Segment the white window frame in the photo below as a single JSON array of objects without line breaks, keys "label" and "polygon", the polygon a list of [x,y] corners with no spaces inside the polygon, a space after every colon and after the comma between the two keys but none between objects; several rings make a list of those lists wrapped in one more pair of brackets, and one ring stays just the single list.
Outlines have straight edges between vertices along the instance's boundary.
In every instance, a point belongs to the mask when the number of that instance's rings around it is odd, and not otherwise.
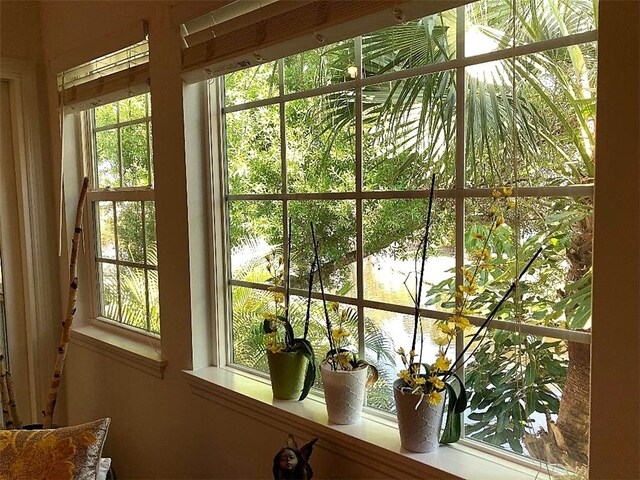
[{"label": "white window frame", "polygon": [[[117,320],[111,319],[100,315],[100,289],[99,274],[97,266],[98,261],[115,265],[118,273],[118,300],[119,312],[121,307],[119,271],[120,266],[131,267],[141,269],[158,271],[158,266],[139,264],[120,260],[116,241],[116,259],[97,258],[97,244],[96,213],[94,207],[101,201],[115,202],[120,201],[155,202],[153,158],[151,146],[152,113],[149,114],[151,100],[148,91],[147,116],[135,120],[122,122],[118,121],[114,124],[96,128],[94,123],[95,117],[92,109],[86,110],[80,113],[82,137],[83,158],[85,163],[84,168],[89,178],[89,189],[87,193],[87,220],[86,235],[88,240],[88,268],[91,287],[90,302],[90,321],[97,326],[109,325],[133,334],[159,339],[161,334],[150,330],[148,274],[145,277],[146,313],[147,325],[145,329],[129,325]],[[96,176],[95,172],[96,164],[94,148],[96,132],[138,124],[147,124],[147,151],[149,163],[149,174],[151,182],[150,186],[132,187],[96,188]],[[122,142],[118,134],[119,163],[120,167],[119,175],[122,183]],[[143,227],[143,242],[144,254],[146,259],[146,230],[144,226],[144,203],[142,203]],[[115,203],[113,203],[114,213],[114,231],[117,239],[117,215],[115,211]],[[95,107],[101,106],[101,102],[96,102]],[[126,97],[116,101],[124,100],[130,97]]]},{"label": "white window frame", "polygon": [[[456,134],[455,183],[451,189],[436,189],[436,197],[454,199],[456,209],[456,246],[464,245],[465,203],[466,198],[491,198],[493,188],[476,188],[465,186],[465,101],[466,93],[465,68],[476,65],[597,41],[599,32],[593,30],[472,56],[465,56],[465,6],[457,7],[456,44],[456,58],[449,61],[363,78],[359,77],[348,82],[287,94],[283,92],[283,59],[280,60],[279,95],[224,108],[224,77],[209,81],[208,98],[209,117],[207,127],[211,136],[211,160],[220,159],[208,174],[212,184],[212,229],[215,264],[213,290],[216,301],[214,311],[217,315],[216,329],[217,365],[255,375],[255,370],[232,363],[232,318],[230,296],[231,286],[238,286],[266,290],[270,286],[231,279],[228,221],[228,200],[274,200],[283,202],[283,245],[287,236],[287,200],[352,200],[356,202],[357,284],[356,297],[325,294],[325,299],[356,307],[359,319],[364,319],[364,309],[369,308],[410,315],[414,313],[413,307],[396,305],[364,299],[363,285],[362,226],[362,201],[370,199],[428,199],[429,191],[362,191],[362,128],[356,126],[356,188],[354,192],[326,193],[227,194],[224,114],[270,105],[282,104],[280,115],[283,183],[286,189],[286,161],[284,103],[291,101],[344,90],[356,90],[355,123],[362,122],[362,90],[365,86],[448,70],[456,70]],[[495,319],[491,328],[582,343],[591,345],[591,333]],[[593,198],[594,184],[580,185],[517,187],[518,198],[554,197]],[[539,467],[539,462],[478,441],[463,438],[457,443],[529,467]],[[456,286],[463,283],[461,268],[464,264],[464,248],[455,248]],[[444,319],[450,314],[428,309],[420,309],[421,318]],[[364,322],[359,321],[359,351],[364,352]],[[373,412],[384,420],[393,416],[365,406],[365,411]],[[362,60],[356,43],[356,67],[362,72]],[[469,315],[470,322],[477,327],[486,319]],[[306,291],[291,288],[291,294],[307,297]],[[463,338],[459,336],[456,347],[458,351],[463,347]],[[320,293],[312,292],[312,298],[321,299]]]}]

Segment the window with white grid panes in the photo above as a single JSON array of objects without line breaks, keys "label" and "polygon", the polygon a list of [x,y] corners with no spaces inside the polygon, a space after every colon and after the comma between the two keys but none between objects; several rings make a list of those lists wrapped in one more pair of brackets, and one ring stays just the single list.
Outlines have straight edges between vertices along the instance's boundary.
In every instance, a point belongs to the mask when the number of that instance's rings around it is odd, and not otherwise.
[{"label": "window with white grid panes", "polygon": [[[233,73],[212,84],[211,93],[219,98],[224,165],[219,190],[223,197],[227,263],[226,289],[229,313],[229,363],[258,373],[268,371],[260,326],[265,314],[274,313],[273,264],[282,260],[290,216],[292,244],[291,265],[291,318],[296,334],[301,335],[306,309],[308,271],[313,253],[309,224],[313,220],[319,240],[322,271],[334,325],[342,321],[361,357],[378,366],[382,378],[367,395],[367,406],[386,412],[394,411],[391,386],[401,365],[395,349],[411,344],[416,251],[424,228],[431,175],[437,174],[432,227],[421,311],[425,362],[434,362],[439,331],[435,321],[449,318],[456,304],[456,295],[476,257],[488,254],[487,261],[476,277],[477,287],[464,303],[472,328],[450,347],[459,351],[541,244],[546,248],[478,343],[471,348],[463,371],[471,397],[465,417],[465,438],[478,448],[492,448],[533,461],[541,460],[579,471],[587,462],[588,418],[567,416],[567,411],[588,411],[590,321],[593,167],[597,46],[596,16],[592,2],[539,0],[508,2],[486,0]],[[312,289],[310,337],[320,361],[328,349],[317,278]],[[573,439],[570,446],[546,445],[548,432],[558,426]],[[502,225],[492,229],[492,210],[498,207]]]},{"label": "window with white grid panes", "polygon": [[143,94],[93,108],[85,115],[90,133],[89,148],[91,155],[91,187],[88,194],[93,220],[93,250],[95,254],[95,312],[96,318],[154,334],[160,334],[158,288],[157,253],[153,180],[152,128],[150,94]]}]

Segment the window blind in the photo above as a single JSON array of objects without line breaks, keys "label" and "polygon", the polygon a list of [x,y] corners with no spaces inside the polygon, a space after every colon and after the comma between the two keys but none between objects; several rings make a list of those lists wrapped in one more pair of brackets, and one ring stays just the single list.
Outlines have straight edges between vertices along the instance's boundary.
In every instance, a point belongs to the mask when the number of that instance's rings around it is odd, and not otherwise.
[{"label": "window blind", "polygon": [[82,110],[118,100],[130,96],[147,92],[149,88],[149,46],[147,38],[135,44],[87,62],[58,74],[57,79],[60,106],[68,107],[73,110]]},{"label": "window blind", "polygon": [[199,43],[191,44],[188,39],[200,38],[204,34],[195,33],[186,37],[189,46],[182,51],[182,75],[185,82],[190,83],[221,75],[311,49],[323,44],[329,44],[368,32],[436,13],[469,3],[473,0],[332,0],[333,1],[276,2],[248,12],[211,29],[215,35]]}]

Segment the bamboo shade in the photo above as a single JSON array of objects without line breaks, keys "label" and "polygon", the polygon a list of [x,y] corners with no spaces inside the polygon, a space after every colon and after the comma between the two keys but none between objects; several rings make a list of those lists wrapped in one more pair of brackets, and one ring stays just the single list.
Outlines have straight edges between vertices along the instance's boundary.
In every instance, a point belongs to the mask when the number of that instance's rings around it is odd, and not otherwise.
[{"label": "bamboo shade", "polygon": [[80,110],[115,101],[130,96],[143,93],[149,90],[149,44],[146,38],[146,23],[143,23],[144,30],[141,34],[145,36],[141,41],[67,70],[57,75],[58,89],[58,104],[73,110]]},{"label": "bamboo shade", "polygon": [[282,14],[313,2],[313,0],[262,0],[258,1],[244,0],[238,0],[217,10],[183,25],[184,43],[188,47],[231,32],[266,19]]},{"label": "bamboo shade", "polygon": [[61,90],[58,94],[58,104],[74,110],[83,110],[122,99],[149,91],[149,64],[145,63],[124,70]]},{"label": "bamboo shade", "polygon": [[[324,43],[328,44],[399,23],[429,15],[468,3],[472,0],[336,0],[328,1],[300,2],[301,6],[238,28],[232,31],[227,31],[208,40],[184,49],[182,53],[182,63],[183,79],[189,83],[231,72],[314,48]],[[277,2],[251,14],[255,14],[277,8]],[[238,17],[234,22],[241,23],[243,17]]]}]

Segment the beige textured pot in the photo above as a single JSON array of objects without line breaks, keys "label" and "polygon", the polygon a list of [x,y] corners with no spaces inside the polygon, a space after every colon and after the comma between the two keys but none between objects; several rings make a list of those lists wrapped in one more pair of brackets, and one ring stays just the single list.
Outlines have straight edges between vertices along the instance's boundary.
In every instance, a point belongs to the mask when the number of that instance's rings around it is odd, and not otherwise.
[{"label": "beige textured pot", "polygon": [[325,400],[329,421],[336,424],[352,424],[358,422],[361,416],[369,368],[367,367],[350,371],[336,370],[332,370],[330,365],[323,363],[321,366],[321,372],[325,396]]},{"label": "beige textured pot", "polygon": [[438,448],[443,408],[443,400],[437,405],[430,405],[425,397],[416,410],[416,406],[420,399],[420,394],[403,393],[399,388],[405,383],[401,380],[395,380],[393,389],[402,448],[413,452],[424,453],[433,451]]}]

